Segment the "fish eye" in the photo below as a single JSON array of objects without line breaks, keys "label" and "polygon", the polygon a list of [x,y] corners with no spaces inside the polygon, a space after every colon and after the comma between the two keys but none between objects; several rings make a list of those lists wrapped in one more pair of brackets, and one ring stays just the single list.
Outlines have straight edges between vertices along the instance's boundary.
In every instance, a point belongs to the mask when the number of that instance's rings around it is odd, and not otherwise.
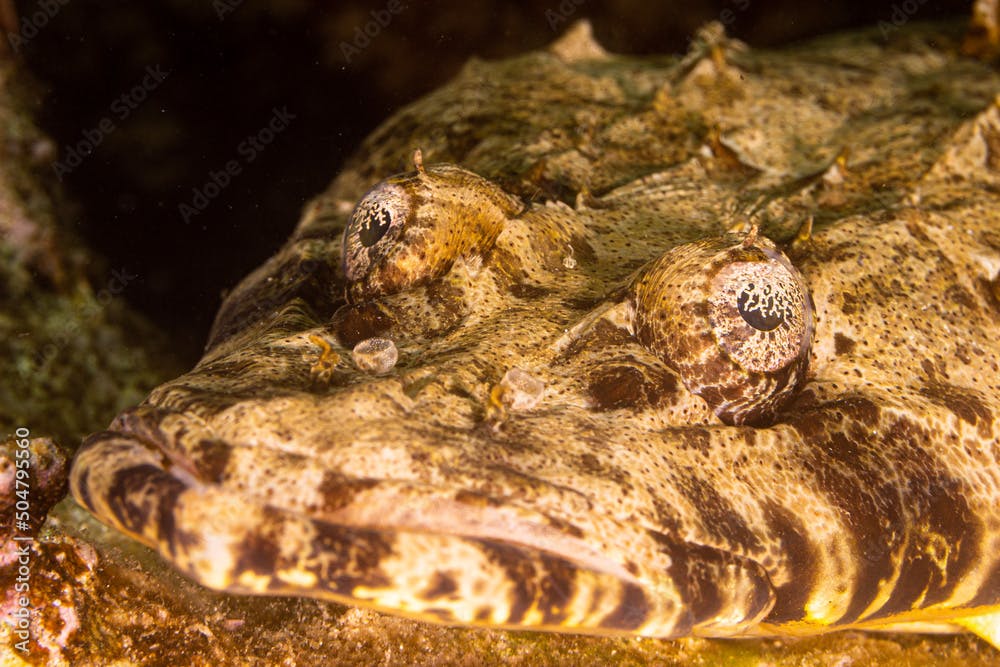
[{"label": "fish eye", "polygon": [[800,355],[807,337],[811,337],[811,308],[807,291],[799,273],[779,251],[768,248],[754,248],[748,251],[741,249],[736,252],[737,257],[719,268],[709,287],[709,318],[719,347],[745,371],[767,373],[777,371],[791,363]]},{"label": "fish eye", "polygon": [[346,280],[347,301],[354,303],[428,284],[446,274],[459,257],[482,255],[490,249],[510,218],[519,214],[524,207],[519,198],[508,194],[495,184],[469,171],[453,165],[423,166],[419,151],[414,157],[416,171],[387,178],[368,191],[355,206],[344,232],[342,248],[342,266]]},{"label": "fish eye", "polygon": [[384,181],[365,194],[353,210],[343,237],[343,266],[345,274],[349,281],[359,280],[368,275],[372,269],[384,261],[394,243],[399,237],[410,213],[410,195],[401,185]]},{"label": "fish eye", "polygon": [[649,266],[631,287],[634,310],[634,328],[637,339],[674,369],[691,392],[702,397],[722,421],[732,424],[766,424],[794,393],[804,378],[813,336],[813,312],[808,289],[800,273],[772,242],[760,236],[750,246],[734,235],[677,246]]},{"label": "fish eye", "polygon": [[749,282],[741,290],[737,299],[737,308],[746,323],[760,331],[771,331],[787,321],[791,315],[789,300],[781,295],[774,295],[770,283],[759,287],[754,282]]},{"label": "fish eye", "polygon": [[391,225],[392,215],[390,207],[382,202],[372,202],[374,204],[354,213],[358,220],[358,234],[361,244],[365,247],[371,247],[385,236]]}]

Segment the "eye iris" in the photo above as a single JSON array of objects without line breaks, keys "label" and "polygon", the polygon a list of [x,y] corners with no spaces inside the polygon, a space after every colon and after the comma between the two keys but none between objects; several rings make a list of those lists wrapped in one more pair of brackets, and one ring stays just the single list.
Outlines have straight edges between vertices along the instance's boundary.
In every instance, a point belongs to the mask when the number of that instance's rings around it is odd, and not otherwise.
[{"label": "eye iris", "polygon": [[800,275],[783,256],[774,251],[772,258],[765,247],[762,251],[769,260],[734,261],[724,265],[716,274],[709,288],[709,316],[715,339],[722,350],[745,371],[760,373],[774,373],[795,362],[808,347],[811,333],[808,298]]},{"label": "eye iris", "polygon": [[752,282],[746,284],[737,297],[737,308],[744,321],[752,327],[760,331],[771,331],[787,321],[790,314],[790,305],[780,292],[775,292],[769,284],[759,286]]},{"label": "eye iris", "polygon": [[370,247],[376,244],[387,232],[391,224],[391,214],[385,207],[373,207],[366,209],[360,213],[359,239],[364,247]]}]

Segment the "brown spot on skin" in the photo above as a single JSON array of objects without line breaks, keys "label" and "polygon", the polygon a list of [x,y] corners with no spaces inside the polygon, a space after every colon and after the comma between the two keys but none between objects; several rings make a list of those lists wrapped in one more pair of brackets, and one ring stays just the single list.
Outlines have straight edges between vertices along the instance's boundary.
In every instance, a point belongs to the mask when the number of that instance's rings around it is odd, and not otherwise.
[{"label": "brown spot on skin", "polygon": [[639,586],[632,584],[625,584],[623,593],[617,607],[601,621],[601,626],[605,628],[611,628],[625,631],[637,629],[647,620],[651,607],[645,593]]},{"label": "brown spot on skin", "polygon": [[819,397],[813,389],[807,385],[799,393],[789,407],[796,410],[809,409],[815,408],[821,404]]},{"label": "brown spot on skin", "polygon": [[920,389],[920,393],[934,403],[946,408],[952,412],[960,419],[976,427],[980,436],[984,438],[992,438],[993,413],[985,404],[975,392],[951,385],[932,383]]},{"label": "brown spot on skin", "polygon": [[849,395],[829,403],[829,407],[834,407],[845,416],[854,420],[865,427],[873,427],[877,425],[881,418],[881,410],[876,404],[866,397],[859,395]]},{"label": "brown spot on skin", "polygon": [[658,407],[671,402],[677,390],[677,378],[672,373],[639,363],[628,355],[627,363],[602,366],[590,375],[589,392],[597,410],[606,411],[627,408],[641,409],[650,406]]},{"label": "brown spot on skin", "polygon": [[161,492],[158,504],[158,512],[155,519],[161,544],[166,544],[166,551],[172,556],[178,552],[178,543],[184,543],[184,532],[176,525],[175,516],[175,510],[178,498],[187,487],[177,484],[172,484],[169,488]]},{"label": "brown spot on skin", "polygon": [[224,441],[212,439],[202,439],[192,449],[190,453],[191,460],[202,480],[217,483],[221,482],[233,449]]},{"label": "brown spot on skin", "polygon": [[[76,484],[76,497],[79,503],[89,511],[95,513],[95,508],[93,502],[93,495],[91,489],[91,473],[88,471],[78,477]],[[90,442],[94,436],[93,436],[84,442]]]},{"label": "brown spot on skin", "polygon": [[645,402],[644,383],[644,378],[642,374],[637,368],[630,366],[613,366],[600,369],[591,376],[589,387],[589,392],[596,405],[597,409],[606,411],[632,407]]},{"label": "brown spot on skin", "polygon": [[699,301],[689,304],[685,304],[684,309],[685,314],[691,316],[692,318],[707,319],[710,317],[710,307],[708,303],[704,301]]},{"label": "brown spot on skin", "polygon": [[707,456],[711,449],[711,436],[707,428],[701,427],[688,427],[679,432],[679,442],[682,447],[686,449],[693,449]]},{"label": "brown spot on skin", "polygon": [[265,576],[273,575],[277,567],[281,551],[280,545],[271,537],[258,530],[246,535],[240,546],[237,559],[233,567],[235,573],[252,572]]},{"label": "brown spot on skin", "polygon": [[[309,546],[316,558],[314,571],[323,587],[343,595],[350,595],[355,586],[383,587],[389,585],[389,580],[380,568],[382,560],[393,552],[393,543],[387,534],[379,531],[353,528],[317,521],[313,523],[317,534]],[[280,522],[280,514],[274,513],[274,518]]]},{"label": "brown spot on skin", "polygon": [[809,598],[809,594],[816,582],[816,573],[817,553],[807,536],[808,532],[798,519],[791,513],[776,503],[770,502],[764,505],[764,513],[771,533],[778,539],[781,546],[780,552],[785,558],[786,566],[789,571],[789,581],[776,589],[776,601],[766,621],[776,623],[803,618],[805,605]]},{"label": "brown spot on skin", "polygon": [[538,606],[543,610],[543,623],[550,625],[561,624],[566,618],[567,604],[572,597],[576,586],[577,567],[560,558],[555,558],[545,555],[543,559],[543,569],[539,579]]},{"label": "brown spot on skin", "polygon": [[[609,480],[618,485],[622,489],[623,493],[632,489],[632,484],[629,478],[628,472],[612,462],[604,462],[594,454],[589,452],[585,452],[577,459],[581,469],[588,471],[588,473],[598,478]],[[591,443],[597,452],[603,447],[604,443],[599,441]]]},{"label": "brown spot on skin", "polygon": [[363,340],[376,337],[380,337],[392,327],[392,319],[382,304],[377,301],[368,301],[359,304],[342,306],[333,316],[331,326],[341,346],[350,349]]},{"label": "brown spot on skin", "polygon": [[157,525],[157,537],[162,541],[172,542],[176,526],[174,522],[174,510],[178,497],[188,488],[183,482],[151,464],[142,464],[117,470],[108,485],[108,501],[111,509],[119,521],[125,528],[134,532],[141,532],[146,525]]},{"label": "brown spot on skin", "polygon": [[674,534],[681,530],[681,525],[678,516],[677,508],[659,497],[655,488],[648,486],[646,490],[652,501],[655,512],[656,525],[666,532]]},{"label": "brown spot on skin", "polygon": [[594,455],[590,453],[585,453],[579,456],[580,469],[592,474],[599,473],[603,468]]},{"label": "brown spot on skin", "polygon": [[858,302],[855,296],[849,293],[845,292],[841,295],[842,301],[842,310],[845,315],[851,315],[858,311]]},{"label": "brown spot on skin", "polygon": [[428,588],[421,594],[425,599],[432,600],[448,596],[458,590],[457,582],[450,576],[440,572],[436,572],[432,581]]},{"label": "brown spot on skin", "polygon": [[359,493],[377,486],[379,480],[367,479],[353,479],[332,471],[327,471],[324,475],[322,481],[317,489],[317,494],[323,499],[318,509],[322,512],[331,513],[341,509],[353,503]]},{"label": "brown spot on skin", "polygon": [[973,295],[961,285],[953,284],[948,287],[945,292],[944,297],[946,301],[960,306],[965,309],[976,312],[980,310],[979,304]]},{"label": "brown spot on skin", "polygon": [[580,528],[565,520],[549,515],[547,515],[546,518],[550,526],[569,536],[580,539],[584,539],[584,533]]},{"label": "brown spot on skin", "polygon": [[925,245],[933,245],[933,242],[924,230],[923,226],[914,220],[911,219],[906,222],[906,229],[916,240]]},{"label": "brown spot on skin", "polygon": [[527,610],[534,606],[541,610],[546,624],[557,624],[565,618],[566,606],[571,597],[575,587],[576,568],[566,561],[542,552],[533,552],[500,543],[482,541],[479,545],[490,561],[503,568],[507,579],[514,587],[512,604],[507,622],[514,624],[522,621]]},{"label": "brown spot on skin", "polygon": [[955,346],[955,355],[962,363],[967,365],[973,362],[969,347],[960,343]]},{"label": "brown spot on skin", "polygon": [[837,355],[852,354],[856,346],[856,341],[845,335],[837,331],[834,335],[835,352]]},{"label": "brown spot on skin", "polygon": [[425,291],[427,304],[433,307],[435,315],[442,323],[437,332],[447,331],[460,323],[466,317],[468,310],[465,301],[465,293],[459,286],[443,281],[438,281],[428,286]]},{"label": "brown spot on skin", "polygon": [[632,338],[625,330],[602,319],[597,321],[585,335],[571,343],[562,354],[567,358],[573,357],[597,350],[630,345],[634,342]]}]

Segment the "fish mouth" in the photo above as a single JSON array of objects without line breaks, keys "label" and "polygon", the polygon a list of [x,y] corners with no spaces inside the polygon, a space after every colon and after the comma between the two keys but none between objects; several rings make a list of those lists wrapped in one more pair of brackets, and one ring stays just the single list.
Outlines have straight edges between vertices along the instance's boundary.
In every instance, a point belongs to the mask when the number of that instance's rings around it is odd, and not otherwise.
[{"label": "fish mouth", "polygon": [[[516,609],[526,607],[537,611],[538,629],[605,634],[636,634],[663,637],[690,635],[729,636],[739,634],[761,620],[773,605],[773,593],[767,573],[754,561],[592,511],[583,522],[558,513],[559,505],[540,509],[527,507],[511,497],[498,497],[481,492],[417,485],[401,480],[365,480],[355,500],[336,510],[328,519],[337,525],[380,529],[398,534],[413,533],[460,541],[477,552],[463,569],[457,562],[457,574],[444,574],[444,568],[430,573],[431,582],[454,581],[470,572],[494,572],[494,578],[511,585],[507,591],[512,615],[491,624],[507,627],[532,626]],[[353,493],[360,480],[344,480]],[[560,609],[576,609],[575,613],[560,615]]]},{"label": "fish mouth", "polygon": [[184,465],[146,432],[113,430],[91,435],[82,446],[71,473],[71,491],[78,502],[103,521],[158,551],[171,564],[206,587],[236,593],[316,597],[437,623],[592,634],[673,637],[688,635],[727,636],[738,634],[758,623],[773,606],[774,594],[767,575],[757,562],[594,513],[584,526],[548,510],[541,511],[481,492],[395,480],[362,479],[340,475],[328,477],[320,499],[304,504],[256,495],[214,480]]}]

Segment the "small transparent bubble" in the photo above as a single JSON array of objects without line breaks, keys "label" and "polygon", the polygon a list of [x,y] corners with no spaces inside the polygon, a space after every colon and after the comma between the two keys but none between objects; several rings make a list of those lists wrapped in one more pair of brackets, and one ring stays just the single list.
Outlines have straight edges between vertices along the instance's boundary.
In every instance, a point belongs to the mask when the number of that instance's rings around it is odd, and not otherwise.
[{"label": "small transparent bubble", "polygon": [[361,341],[352,349],[352,357],[355,364],[362,371],[377,375],[388,373],[393,369],[398,359],[398,351],[393,341],[388,339],[375,337]]},{"label": "small transparent bubble", "polygon": [[509,409],[515,411],[532,409],[541,399],[545,389],[545,383],[519,368],[513,367],[506,372],[500,383],[503,390],[502,399]]}]

